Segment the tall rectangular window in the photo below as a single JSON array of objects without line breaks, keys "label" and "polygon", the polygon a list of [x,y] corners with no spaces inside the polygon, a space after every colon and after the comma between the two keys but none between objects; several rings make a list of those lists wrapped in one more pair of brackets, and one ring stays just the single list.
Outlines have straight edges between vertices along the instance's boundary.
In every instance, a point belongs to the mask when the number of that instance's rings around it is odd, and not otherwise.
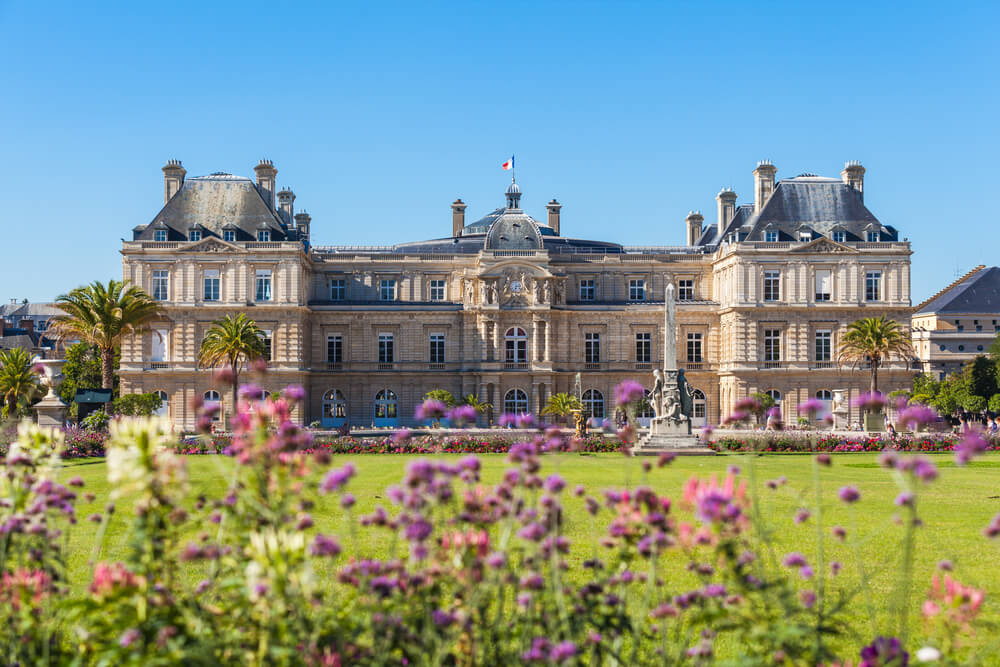
[{"label": "tall rectangular window", "polygon": [[342,301],[346,299],[346,283],[344,279],[337,278],[337,279],[330,279],[330,299],[333,301]]},{"label": "tall rectangular window", "polygon": [[832,357],[832,331],[828,330],[817,330],[815,333],[815,362],[830,362]]},{"label": "tall rectangular window", "polygon": [[271,330],[265,330],[261,329],[264,351],[262,358],[266,361],[271,361],[273,358],[273,334]]},{"label": "tall rectangular window", "polygon": [[600,362],[600,333],[585,333],[585,363],[595,364]]},{"label": "tall rectangular window", "polygon": [[272,301],[272,274],[271,270],[259,269],[256,272],[256,301],[261,302]]},{"label": "tall rectangular window", "polygon": [[167,361],[168,337],[168,329],[154,329],[151,334],[151,341],[152,343],[150,361],[154,362],[163,362]]},{"label": "tall rectangular window", "polygon": [[690,301],[694,299],[694,279],[683,279],[678,281],[678,301]]},{"label": "tall rectangular window", "polygon": [[429,281],[429,296],[431,301],[445,301],[445,280],[438,279]]},{"label": "tall rectangular window", "polygon": [[259,230],[257,233],[257,242],[269,242],[271,239],[269,230]]},{"label": "tall rectangular window", "polygon": [[445,364],[445,338],[444,334],[430,334],[430,349],[429,362],[435,364]]},{"label": "tall rectangular window", "polygon": [[636,333],[635,339],[636,363],[651,363],[652,350],[651,343],[651,333],[647,332]]},{"label": "tall rectangular window", "polygon": [[764,272],[763,293],[763,297],[764,301],[780,301],[780,271],[776,270],[769,270]]},{"label": "tall rectangular window", "polygon": [[629,279],[629,301],[645,301],[645,279]]},{"label": "tall rectangular window", "polygon": [[394,359],[394,347],[393,334],[387,334],[383,333],[378,335],[378,363],[393,363]]},{"label": "tall rectangular window", "polygon": [[882,271],[867,271],[865,279],[865,297],[866,301],[880,301],[882,297],[881,283],[882,281]]},{"label": "tall rectangular window", "polygon": [[223,231],[223,240],[231,243],[236,241],[236,235],[235,230],[228,229]]},{"label": "tall rectangular window", "polygon": [[343,363],[343,343],[341,335],[327,335],[327,363],[337,363],[335,364]]},{"label": "tall rectangular window", "polygon": [[595,301],[596,297],[596,281],[592,279],[581,279],[579,285],[579,301]]},{"label": "tall rectangular window", "polygon": [[189,241],[200,241],[202,237],[201,235],[201,231],[196,229],[189,230]]},{"label": "tall rectangular window", "polygon": [[216,269],[204,270],[203,281],[203,297],[205,301],[220,301],[220,270]]},{"label": "tall rectangular window", "polygon": [[833,241],[840,243],[846,243],[846,232],[842,231],[834,231],[832,235]]},{"label": "tall rectangular window", "polygon": [[781,362],[781,329],[764,329],[764,362]]},{"label": "tall rectangular window", "polygon": [[817,302],[830,301],[832,289],[832,270],[821,269],[815,271],[815,299]]},{"label": "tall rectangular window", "polygon": [[379,301],[396,301],[396,281],[393,279],[381,279],[379,285]]},{"label": "tall rectangular window", "polygon": [[700,363],[703,361],[702,350],[702,333],[699,332],[695,333],[687,333],[687,359],[688,363]]},{"label": "tall rectangular window", "polygon": [[167,241],[167,230],[154,230],[154,241],[163,242]]},{"label": "tall rectangular window", "polygon": [[169,290],[169,271],[165,270],[154,270],[152,273],[152,296],[155,301],[167,301]]}]

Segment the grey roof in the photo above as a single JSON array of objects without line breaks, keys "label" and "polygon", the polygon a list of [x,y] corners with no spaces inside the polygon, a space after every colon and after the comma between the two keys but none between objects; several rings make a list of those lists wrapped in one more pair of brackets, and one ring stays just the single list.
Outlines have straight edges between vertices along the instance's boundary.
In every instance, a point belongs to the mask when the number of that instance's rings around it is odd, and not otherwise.
[{"label": "grey roof", "polygon": [[[476,234],[484,234],[488,232],[490,226],[501,217],[508,213],[511,209],[500,207],[481,218],[465,226],[463,235]],[[519,215],[526,217],[538,228],[541,235],[546,236],[555,236],[554,230],[546,224],[541,222],[520,211]]]},{"label": "grey roof", "polygon": [[485,242],[484,249],[542,249],[542,244],[541,234],[534,220],[526,214],[517,210],[508,210],[496,219],[487,232]]},{"label": "grey roof", "polygon": [[928,313],[949,314],[1000,314],[1000,267],[987,267],[973,273],[957,283],[947,288],[927,302],[917,310],[916,314]]},{"label": "grey roof", "polygon": [[63,311],[57,307],[54,303],[9,303],[0,305],[0,317],[14,319],[21,317],[25,317],[42,316],[49,317],[63,314]]},{"label": "grey roof", "polygon": [[751,204],[744,204],[737,207],[733,216],[726,224],[721,237],[718,234],[718,229],[716,224],[707,225],[703,231],[701,238],[698,240],[697,245],[717,245],[728,235],[737,231],[744,227],[753,215],[754,206]]},{"label": "grey roof", "polygon": [[236,227],[238,240],[255,240],[259,230],[270,230],[272,241],[284,240],[287,235],[286,229],[275,212],[267,204],[251,179],[222,172],[185,180],[183,186],[165,205],[149,225],[135,230],[135,240],[154,240],[156,229],[166,228],[168,241],[186,240],[192,227],[201,227],[204,236],[222,236],[223,227]]}]

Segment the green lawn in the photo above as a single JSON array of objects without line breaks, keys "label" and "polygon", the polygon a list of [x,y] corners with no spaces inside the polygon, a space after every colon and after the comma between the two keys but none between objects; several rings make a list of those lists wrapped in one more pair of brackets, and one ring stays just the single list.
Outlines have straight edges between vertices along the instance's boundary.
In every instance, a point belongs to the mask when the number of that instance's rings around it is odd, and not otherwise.
[{"label": "green lawn", "polygon": [[[982,530],[1000,509],[1000,455],[989,455],[966,467],[954,467],[951,455],[930,455],[941,470],[939,480],[921,489],[919,512],[925,525],[918,531],[911,628],[920,636],[919,608],[937,561],[952,559],[958,580],[1000,594],[1000,574],[995,567],[1000,544],[982,537]],[[897,577],[902,526],[895,521],[897,487],[889,472],[879,467],[873,454],[834,455],[832,467],[821,469],[824,526],[842,525],[849,530],[848,543],[826,540],[826,559],[842,561],[844,569],[833,585],[848,591],[859,582],[851,537],[858,539],[864,564],[872,576],[872,587],[879,617],[878,632],[894,631],[888,623],[887,600]],[[681,486],[691,475],[725,474],[726,466],[737,465],[757,483],[762,511],[774,533],[777,554],[798,550],[815,562],[817,542],[816,517],[799,526],[792,519],[797,509],[815,503],[812,458],[800,455],[773,455],[757,457],[733,455],[712,457],[681,457],[668,467],[651,472],[647,483],[679,500]],[[584,510],[583,501],[570,493],[580,483],[597,496],[602,488],[642,482],[641,459],[626,459],[619,455],[562,454],[545,456],[543,474],[559,471],[568,481],[566,494],[567,532],[574,545],[571,559],[577,562],[592,555],[609,517],[600,515],[596,523]],[[81,475],[97,500],[77,505],[81,523],[73,527],[69,538],[71,583],[78,592],[89,582],[90,559],[118,559],[124,550],[130,513],[127,500],[120,503],[100,548],[96,549],[97,526],[85,520],[88,514],[101,511],[108,501],[105,464],[99,460],[69,462],[65,476]],[[369,513],[377,503],[392,511],[383,489],[400,479],[407,461],[417,457],[394,455],[337,456],[332,465],[353,461],[359,473],[349,486],[358,500],[355,513]],[[321,497],[313,515],[318,530],[339,535],[348,556],[387,557],[397,546],[364,528],[352,539],[347,518],[331,497]],[[217,498],[224,494],[233,460],[219,456],[195,456],[187,458],[193,500],[200,493]],[[496,482],[507,465],[504,455],[482,455],[484,483]],[[863,497],[854,507],[845,506],[837,497],[838,488],[851,483],[859,488]],[[856,603],[858,641],[872,636],[860,597]],[[984,617],[999,620],[995,598],[988,595]],[[764,480],[787,476],[788,484],[772,491],[764,487]],[[687,580],[681,554],[677,554],[677,580]],[[200,566],[192,566],[188,576],[193,580],[200,578]]]}]

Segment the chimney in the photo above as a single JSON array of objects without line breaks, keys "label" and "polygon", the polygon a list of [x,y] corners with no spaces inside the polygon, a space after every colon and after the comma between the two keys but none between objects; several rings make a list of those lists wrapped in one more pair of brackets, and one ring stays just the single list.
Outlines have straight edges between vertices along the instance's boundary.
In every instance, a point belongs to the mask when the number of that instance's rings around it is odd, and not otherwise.
[{"label": "chimney", "polygon": [[859,161],[847,161],[841,174],[843,182],[857,191],[863,202],[863,197],[864,177],[866,170]]},{"label": "chimney", "polygon": [[278,171],[273,165],[272,160],[261,159],[259,163],[254,169],[257,179],[257,188],[263,198],[269,207],[274,211],[275,203],[275,198],[276,176]]},{"label": "chimney", "polygon": [[702,234],[702,230],[704,218],[700,211],[690,211],[686,218],[687,232],[687,246],[695,246]]},{"label": "chimney", "polygon": [[548,213],[548,225],[554,232],[556,236],[560,236],[560,224],[561,222],[560,213],[562,206],[554,197],[546,206]]},{"label": "chimney", "polygon": [[755,197],[754,201],[755,209],[755,213],[758,213],[764,206],[774,190],[775,184],[775,176],[777,169],[770,160],[763,160],[758,162],[756,169],[753,171],[755,184]]},{"label": "chimney", "polygon": [[184,182],[186,171],[182,166],[180,161],[175,159],[170,159],[162,169],[164,176],[164,205],[179,191]]},{"label": "chimney", "polygon": [[279,207],[278,210],[280,216],[287,226],[291,226],[294,219],[294,204],[295,196],[289,187],[284,187],[277,195]]},{"label": "chimney", "polygon": [[721,242],[726,226],[732,219],[735,213],[737,194],[730,188],[723,188],[718,194],[716,198],[718,203],[717,210],[717,240]]},{"label": "chimney", "polygon": [[452,233],[453,237],[458,237],[462,235],[465,227],[465,210],[467,205],[459,198],[451,205],[453,226]]},{"label": "chimney", "polygon": [[34,321],[31,319],[21,319],[18,329],[19,328],[27,331],[29,335],[34,334]]},{"label": "chimney", "polygon": [[297,231],[299,241],[303,242],[308,244],[310,239],[310,230],[311,216],[303,210],[302,212],[294,215],[295,227]]}]

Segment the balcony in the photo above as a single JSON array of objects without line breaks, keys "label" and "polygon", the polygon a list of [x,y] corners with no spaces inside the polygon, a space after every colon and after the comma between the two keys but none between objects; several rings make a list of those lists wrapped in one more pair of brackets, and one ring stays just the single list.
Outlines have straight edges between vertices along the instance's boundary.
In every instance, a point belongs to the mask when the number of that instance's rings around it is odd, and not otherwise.
[{"label": "balcony", "polygon": [[377,370],[382,371],[386,371],[393,370],[395,364],[392,362],[377,362]]},{"label": "balcony", "polygon": [[515,362],[509,361],[504,362],[504,370],[528,370],[529,366],[528,362],[514,361]]},{"label": "balcony", "polygon": [[170,366],[170,362],[164,361],[153,361],[149,362],[148,369],[151,370],[155,370],[168,369]]},{"label": "balcony", "polygon": [[779,369],[783,367],[784,362],[780,361],[762,361],[760,367],[760,368],[765,369]]},{"label": "balcony", "polygon": [[427,364],[429,370],[444,370],[446,366],[444,362],[431,362]]},{"label": "balcony", "polygon": [[834,362],[828,360],[826,361],[813,361],[809,364],[811,369],[829,369],[834,368],[835,365]]},{"label": "balcony", "polygon": [[330,362],[328,361],[326,366],[328,370],[335,371],[339,371],[343,369],[343,362]]},{"label": "balcony", "polygon": [[584,370],[601,370],[602,366],[601,362],[584,362]]},{"label": "balcony", "polygon": [[704,370],[705,363],[701,361],[693,362],[690,361],[686,363],[685,368],[687,370]]},{"label": "balcony", "polygon": [[652,362],[635,362],[635,370],[650,370],[652,367]]}]

